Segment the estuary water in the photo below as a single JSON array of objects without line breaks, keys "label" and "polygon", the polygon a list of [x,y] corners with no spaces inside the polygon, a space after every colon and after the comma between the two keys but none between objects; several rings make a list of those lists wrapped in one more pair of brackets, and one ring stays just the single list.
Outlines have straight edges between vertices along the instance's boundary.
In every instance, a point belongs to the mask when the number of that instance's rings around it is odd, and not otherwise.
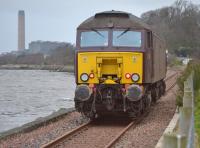
[{"label": "estuary water", "polygon": [[63,72],[52,72],[40,70],[0,70],[0,133],[7,130],[20,126],[24,124],[32,121],[39,117],[43,117],[49,115],[53,112],[58,110],[61,108],[68,108],[74,106],[73,97],[74,96],[75,84],[74,75],[69,73]]}]

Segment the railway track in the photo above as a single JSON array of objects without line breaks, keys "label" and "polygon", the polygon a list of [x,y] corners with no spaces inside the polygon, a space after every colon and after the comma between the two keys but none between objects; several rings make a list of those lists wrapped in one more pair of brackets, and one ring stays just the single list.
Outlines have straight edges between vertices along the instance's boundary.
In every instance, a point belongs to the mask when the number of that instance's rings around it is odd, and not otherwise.
[{"label": "railway track", "polygon": [[136,120],[129,123],[117,136],[104,147],[105,148],[111,148],[120,138],[121,137],[123,136],[125,132],[129,130],[130,128],[134,128],[138,125],[136,124],[139,124],[144,118],[145,117],[149,114],[148,113],[147,111],[146,113],[141,116],[141,117]]},{"label": "railway track", "polygon": [[[103,121],[103,123],[99,122],[97,123],[90,121],[61,136],[54,140],[42,146],[42,148],[59,147],[80,147],[84,148],[89,147],[100,147],[109,148],[113,146],[120,138],[125,132],[131,128],[134,128],[147,116],[148,112],[147,112],[137,119],[132,121],[120,121],[119,124],[112,124],[115,123],[112,119],[111,123],[107,123]],[[178,75],[178,72],[167,77],[165,80],[167,84],[166,93],[176,85],[176,79]]]},{"label": "railway track", "polygon": [[[110,124],[107,121],[105,125],[103,122],[103,126],[99,126],[99,124],[96,124],[92,122],[93,121],[84,124],[75,129],[56,139],[42,146],[42,148],[62,147],[72,147],[68,145],[70,141],[75,138],[76,140],[80,142],[71,142],[72,145],[73,143],[73,147],[78,147],[79,143],[81,145],[80,147],[94,147],[92,146],[94,143],[94,139],[91,139],[89,138],[90,136],[86,138],[83,138],[86,132],[95,132],[96,130],[96,134],[94,135],[104,135],[103,138],[104,140],[101,139],[101,145],[97,144],[99,145],[96,147],[101,147],[108,148],[112,147],[115,143],[128,129],[136,127],[142,120],[147,114],[144,114],[144,115],[136,120],[132,121],[126,121],[122,123],[117,124]],[[80,137],[82,137],[82,140],[86,140],[88,141],[84,143],[86,144],[82,144],[83,142]],[[107,130],[102,130],[103,128]],[[101,120],[100,123],[101,124],[102,124]],[[99,138],[101,137],[97,137],[95,138]],[[79,135],[84,134],[81,136]],[[103,142],[107,141],[106,142],[106,143]],[[92,142],[92,144],[89,143]],[[78,136],[76,135],[79,134]]]},{"label": "railway track", "polygon": [[165,82],[169,80],[178,74],[178,72],[174,72],[176,73],[172,74],[164,79],[165,81]]},{"label": "railway track", "polygon": [[90,124],[91,124],[91,121],[88,122],[83,124],[76,128],[71,131],[70,131],[63,135],[48,143],[42,146],[41,148],[47,148],[52,147],[58,144],[63,140],[68,137],[77,132],[80,130],[81,130]]},{"label": "railway track", "polygon": [[171,81],[167,83],[170,83],[168,84],[166,89],[166,93],[173,88],[176,84],[176,80],[178,76],[178,72],[176,72],[176,73],[171,75],[165,79],[166,83],[168,81]]}]

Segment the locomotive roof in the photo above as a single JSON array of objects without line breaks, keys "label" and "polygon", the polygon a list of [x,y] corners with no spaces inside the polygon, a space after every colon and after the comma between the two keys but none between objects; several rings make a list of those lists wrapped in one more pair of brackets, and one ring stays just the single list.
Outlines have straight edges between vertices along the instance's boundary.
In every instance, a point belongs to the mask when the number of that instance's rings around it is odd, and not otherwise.
[{"label": "locomotive roof", "polygon": [[116,11],[112,10],[113,11],[107,11],[99,13],[97,13],[93,16],[89,18],[79,25],[77,29],[85,29],[102,28],[125,28],[142,29],[146,29],[151,30],[150,26],[149,26],[140,20],[140,18],[136,17],[136,16],[129,13],[120,11]]}]

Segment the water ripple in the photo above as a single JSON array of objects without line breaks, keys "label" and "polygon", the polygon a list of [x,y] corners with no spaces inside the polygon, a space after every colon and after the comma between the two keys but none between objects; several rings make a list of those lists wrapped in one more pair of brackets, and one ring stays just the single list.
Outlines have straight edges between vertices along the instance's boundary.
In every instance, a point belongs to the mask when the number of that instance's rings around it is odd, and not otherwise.
[{"label": "water ripple", "polygon": [[37,70],[0,70],[0,128],[0,132],[4,131],[34,120],[40,117],[45,116],[61,108],[73,107],[74,105],[73,99],[75,87],[75,83],[73,74],[67,73],[57,72],[53,72]]}]

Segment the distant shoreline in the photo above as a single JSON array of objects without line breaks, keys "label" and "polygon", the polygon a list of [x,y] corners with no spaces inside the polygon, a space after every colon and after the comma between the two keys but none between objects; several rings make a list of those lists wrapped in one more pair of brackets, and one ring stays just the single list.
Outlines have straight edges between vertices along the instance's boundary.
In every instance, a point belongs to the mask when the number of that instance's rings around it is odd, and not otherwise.
[{"label": "distant shoreline", "polygon": [[46,70],[58,72],[69,72],[73,73],[74,71],[74,66],[72,65],[66,65],[68,66],[64,65],[35,65],[19,64],[18,65],[12,64],[8,64],[6,65],[0,65],[0,70]]}]

